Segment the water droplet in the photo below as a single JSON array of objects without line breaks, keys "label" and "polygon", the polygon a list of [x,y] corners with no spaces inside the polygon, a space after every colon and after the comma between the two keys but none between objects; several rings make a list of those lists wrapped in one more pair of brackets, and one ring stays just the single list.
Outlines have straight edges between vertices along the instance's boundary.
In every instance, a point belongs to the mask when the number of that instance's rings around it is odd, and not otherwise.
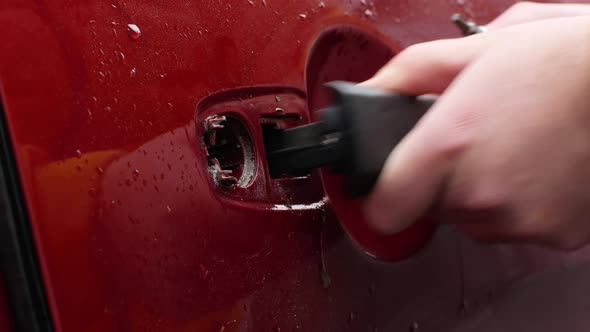
[{"label": "water droplet", "polygon": [[372,10],[368,9],[367,8],[364,12],[364,15],[368,17],[372,17],[374,14],[374,12]]},{"label": "water droplet", "polygon": [[266,0],[262,0],[262,3],[264,7],[267,7],[268,6]]},{"label": "water droplet", "polygon": [[349,323],[352,323],[353,320],[354,322],[355,316],[354,312],[350,312],[349,315]]},{"label": "water droplet", "polygon": [[168,104],[167,102],[168,109],[171,110],[173,109],[173,104],[169,102]]},{"label": "water droplet", "polygon": [[199,265],[199,275],[201,279],[206,280],[207,280],[208,277],[210,273],[211,272],[207,269],[206,269],[204,265],[200,264]]},{"label": "water droplet", "polygon": [[131,78],[135,78],[136,76],[136,68],[132,68],[130,71],[130,76]]},{"label": "water droplet", "polygon": [[360,3],[363,5],[367,5],[367,4],[366,0],[360,0]]},{"label": "water droplet", "polygon": [[[322,284],[322,285],[324,288],[328,288],[331,284],[331,279],[329,275],[325,269],[322,269],[320,273],[320,277]],[[291,236],[291,233],[288,235]]]},{"label": "water droplet", "polygon": [[133,172],[134,176],[138,176],[140,172],[138,169],[135,169]]},{"label": "water droplet", "polygon": [[77,149],[76,151],[75,149],[76,156],[79,158],[81,158],[82,154],[81,150]]},{"label": "water droplet", "polygon": [[99,81],[102,82],[104,82],[106,78],[105,74],[102,72],[100,71],[97,73],[99,77]]},{"label": "water droplet", "polygon": [[115,4],[111,4],[111,7],[115,9],[117,8]]},{"label": "water droplet", "polygon": [[105,54],[103,50],[101,49],[103,48],[99,48],[99,52],[101,56],[104,56]]},{"label": "water droplet", "polygon": [[168,212],[169,213],[173,212],[172,211],[171,207],[167,205],[166,208]]},{"label": "water droplet", "polygon": [[123,52],[119,52],[119,56],[122,62],[125,62],[125,56]]},{"label": "water droplet", "polygon": [[409,331],[412,332],[417,332],[419,330],[419,326],[418,322],[413,322],[410,324]]},{"label": "water droplet", "polygon": [[96,170],[98,174],[102,174],[104,171],[104,169],[102,167],[98,166],[97,165]]},{"label": "water droplet", "polygon": [[92,24],[96,23],[96,20],[89,20],[89,23]]},{"label": "water droplet", "polygon": [[307,14],[306,13],[303,13],[299,14],[299,17],[302,19],[306,19],[307,18]]},{"label": "water droplet", "polygon": [[103,109],[107,112],[110,113],[111,111],[111,107],[109,106],[107,106]]},{"label": "water droplet", "polygon": [[324,2],[322,1],[321,1],[318,6],[320,7],[318,8],[325,8],[326,6]]},{"label": "water droplet", "polygon": [[127,25],[130,38],[131,38],[134,40],[136,40],[140,38],[141,36],[141,31],[137,25],[133,24],[129,24]]},{"label": "water droplet", "polygon": [[254,6],[254,1],[252,0],[248,0],[248,3],[252,6]]}]

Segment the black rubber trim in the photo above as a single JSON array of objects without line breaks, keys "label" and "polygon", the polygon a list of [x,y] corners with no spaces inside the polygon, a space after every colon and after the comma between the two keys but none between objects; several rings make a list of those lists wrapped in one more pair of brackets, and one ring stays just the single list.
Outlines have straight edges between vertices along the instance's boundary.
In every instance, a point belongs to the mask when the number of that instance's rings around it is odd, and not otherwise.
[{"label": "black rubber trim", "polygon": [[0,102],[0,272],[4,281],[9,306],[12,311],[13,325],[16,331],[37,332],[54,331],[51,319],[47,300],[40,271],[23,193],[20,184],[18,170],[11,143],[5,113]]}]

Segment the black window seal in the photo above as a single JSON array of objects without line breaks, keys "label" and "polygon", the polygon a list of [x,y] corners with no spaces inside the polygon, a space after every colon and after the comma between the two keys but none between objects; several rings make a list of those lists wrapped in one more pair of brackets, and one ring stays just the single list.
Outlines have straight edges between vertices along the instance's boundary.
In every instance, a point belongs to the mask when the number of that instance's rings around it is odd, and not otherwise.
[{"label": "black window seal", "polygon": [[5,111],[0,100],[0,269],[9,306],[11,310],[12,324],[15,331],[46,332],[54,331],[42,277],[38,262],[34,240],[32,234],[30,220],[28,215],[17,166],[11,142]]}]

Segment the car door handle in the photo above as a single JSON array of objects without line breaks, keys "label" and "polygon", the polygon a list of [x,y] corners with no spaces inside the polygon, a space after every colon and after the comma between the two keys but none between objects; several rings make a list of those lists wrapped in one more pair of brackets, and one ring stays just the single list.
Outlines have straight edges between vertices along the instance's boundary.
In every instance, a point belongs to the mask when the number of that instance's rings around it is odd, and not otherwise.
[{"label": "car door handle", "polygon": [[319,167],[328,166],[334,171],[345,175],[347,193],[351,198],[367,195],[375,183],[389,154],[434,103],[437,98],[430,96],[415,97],[366,87],[343,81],[336,81],[326,84],[333,91],[333,104],[319,111],[320,118],[318,122],[269,133],[265,136],[266,153],[271,175],[278,176],[285,173],[308,170]]}]

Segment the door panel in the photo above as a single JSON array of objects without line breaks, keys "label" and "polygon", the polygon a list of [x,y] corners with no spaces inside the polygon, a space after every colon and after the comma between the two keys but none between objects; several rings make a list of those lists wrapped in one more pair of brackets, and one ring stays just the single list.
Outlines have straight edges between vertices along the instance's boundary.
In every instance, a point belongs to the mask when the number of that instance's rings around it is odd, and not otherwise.
[{"label": "door panel", "polygon": [[[536,283],[535,272],[587,262],[587,249],[571,254],[558,254],[527,247],[478,245],[443,227],[414,258],[390,265],[367,258],[347,237],[312,174],[305,180],[269,180],[262,164],[236,191],[219,187],[212,177],[202,117],[214,105],[246,122],[258,163],[264,160],[252,110],[233,104],[240,91],[271,87],[271,99],[285,92],[306,99],[305,71],[311,48],[321,33],[337,26],[352,26],[382,41],[393,53],[413,43],[443,37],[457,37],[460,33],[448,20],[457,11],[484,23],[508,7],[513,1],[350,1],[346,0],[304,1],[112,1],[6,1],[0,4],[1,31],[0,76],[6,116],[55,331],[329,331],[438,330],[465,329],[480,324],[513,293],[520,303],[526,295],[513,291]],[[359,74],[369,77],[379,66],[365,66]],[[376,64],[385,58],[358,59]],[[566,284],[579,274],[558,279]],[[580,300],[572,302],[572,310],[581,308]],[[309,121],[309,114],[302,113],[300,121]],[[293,106],[276,106],[289,113]]]}]

